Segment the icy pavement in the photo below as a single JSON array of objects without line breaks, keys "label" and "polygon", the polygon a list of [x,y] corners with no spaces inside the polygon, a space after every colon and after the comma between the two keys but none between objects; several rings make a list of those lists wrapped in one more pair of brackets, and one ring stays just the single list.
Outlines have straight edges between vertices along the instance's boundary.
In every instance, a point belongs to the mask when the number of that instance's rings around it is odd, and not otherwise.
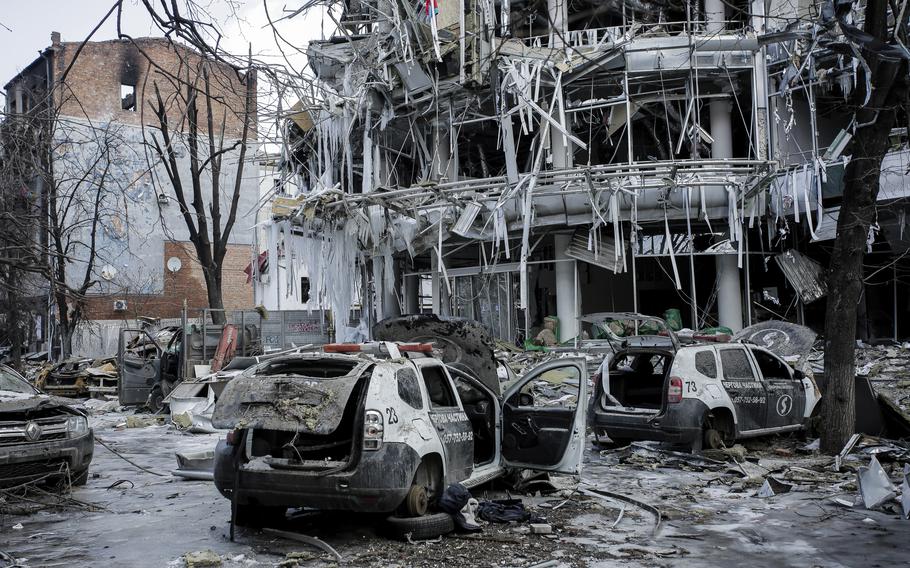
[{"label": "icy pavement", "polygon": [[[895,513],[841,506],[830,499],[837,496],[851,503],[856,499],[855,475],[827,473],[820,464],[828,460],[810,455],[783,456],[797,444],[794,440],[772,440],[765,450],[750,451],[741,476],[728,473],[725,466],[705,469],[676,462],[674,468],[650,453],[589,450],[581,487],[598,487],[660,508],[664,520],[655,536],[655,516],[636,505],[583,493],[570,478],[557,478],[558,493],[523,497],[527,507],[554,527],[551,535],[532,534],[527,525],[488,525],[478,535],[450,535],[437,542],[405,543],[385,539],[377,528],[380,518],[348,513],[299,515],[279,528],[322,538],[342,555],[345,566],[529,566],[550,561],[549,566],[652,566],[811,566],[906,565],[910,524]],[[184,566],[183,554],[211,549],[225,566],[332,565],[335,561],[317,549],[255,530],[238,529],[236,543],[228,540],[230,505],[208,481],[184,481],[169,475],[176,466],[175,453],[212,449],[218,435],[187,435],[166,424],[126,429],[124,414],[112,413],[92,417],[96,436],[131,460],[158,474],[141,471],[97,444],[88,485],[74,490],[71,497],[98,506],[95,512],[73,509],[0,516],[0,549],[30,566]],[[795,485],[791,492],[766,498],[756,497],[764,473],[787,466],[782,476]],[[473,492],[480,499],[502,496],[502,490],[484,489]]]}]

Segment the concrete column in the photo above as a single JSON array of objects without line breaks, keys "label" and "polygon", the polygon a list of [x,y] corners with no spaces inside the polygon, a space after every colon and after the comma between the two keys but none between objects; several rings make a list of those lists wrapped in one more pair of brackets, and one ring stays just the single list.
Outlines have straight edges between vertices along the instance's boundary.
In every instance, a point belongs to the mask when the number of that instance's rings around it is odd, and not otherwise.
[{"label": "concrete column", "polygon": [[[568,0],[548,0],[548,17],[551,24],[550,35],[550,42],[552,47],[557,48],[564,46],[565,42],[564,38],[567,31],[567,6]],[[557,128],[550,126],[549,138],[554,169],[564,169],[572,167],[572,144]],[[564,112],[560,112],[557,118],[564,128],[569,129]],[[559,108],[562,109],[562,101],[560,96]]]},{"label": "concrete column", "polygon": [[576,267],[575,262],[566,255],[566,250],[571,242],[572,234],[555,234],[554,238],[555,260],[562,261],[554,263],[555,273],[557,304],[557,316],[559,320],[559,341],[563,342],[574,338],[577,334],[577,296],[575,286],[576,282],[575,273]]},{"label": "concrete column", "polygon": [[[718,309],[719,323],[737,332],[743,327],[741,282],[737,256],[733,254],[715,256],[718,287]],[[732,105],[730,101],[723,99],[713,99],[710,103],[710,125],[711,135],[714,140],[712,147],[712,157],[720,159],[732,158],[733,154],[731,117]],[[723,0],[705,0],[705,13],[708,33],[722,33],[725,28],[725,5]],[[729,227],[731,235],[734,228]]]},{"label": "concrete column", "polygon": [[712,157],[721,159],[726,158],[732,158],[733,150],[731,116],[732,118],[732,104],[729,100],[723,99],[712,99],[709,105],[710,115],[710,133],[714,141],[712,145]]},{"label": "concrete column", "polygon": [[548,16],[550,24],[550,38],[551,46],[560,46],[564,45],[564,39],[567,28],[566,24],[567,18],[567,6],[568,0],[548,0]]},{"label": "concrete column", "polygon": [[707,32],[710,34],[722,31],[725,27],[725,4],[723,0],[705,0],[705,18],[707,22]]},{"label": "concrete column", "polygon": [[720,325],[725,326],[737,332],[743,328],[742,305],[742,293],[740,279],[740,272],[738,266],[736,254],[727,254],[715,256],[717,274],[718,288],[717,300]]}]

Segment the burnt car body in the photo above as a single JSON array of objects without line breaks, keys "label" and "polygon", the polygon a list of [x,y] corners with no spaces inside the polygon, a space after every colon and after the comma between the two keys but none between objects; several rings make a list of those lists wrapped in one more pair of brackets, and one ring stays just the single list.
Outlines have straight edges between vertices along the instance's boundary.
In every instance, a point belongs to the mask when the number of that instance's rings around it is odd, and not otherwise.
[{"label": "burnt car body", "polygon": [[87,480],[89,466],[93,456],[94,438],[84,413],[70,406],[72,401],[43,394],[29,384],[11,368],[0,364],[0,486],[13,486],[41,479],[69,479],[74,486],[84,484]]},{"label": "burnt car body", "polygon": [[687,445],[696,450],[706,446],[716,448],[731,444],[736,440],[803,429],[822,396],[813,380],[800,370],[801,352],[812,346],[815,334],[806,328],[783,322],[765,322],[744,330],[730,342],[713,343],[696,341],[681,343],[665,325],[658,335],[623,339],[613,356],[607,358],[596,378],[589,414],[590,424],[598,440],[605,436],[618,445],[637,440],[651,440]]},{"label": "burnt car body", "polygon": [[576,473],[580,470],[585,436],[584,420],[587,386],[585,360],[567,358],[545,364],[526,373],[500,394],[494,358],[477,368],[488,375],[482,379],[466,369],[450,366],[433,353],[410,351],[408,345],[386,342],[369,344],[372,354],[311,353],[282,356],[252,368],[230,381],[216,404],[213,425],[234,430],[216,448],[214,480],[219,492],[234,501],[239,523],[261,514],[274,514],[296,507],[422,516],[447,485],[457,482],[472,487],[501,476],[510,469],[530,469]]}]

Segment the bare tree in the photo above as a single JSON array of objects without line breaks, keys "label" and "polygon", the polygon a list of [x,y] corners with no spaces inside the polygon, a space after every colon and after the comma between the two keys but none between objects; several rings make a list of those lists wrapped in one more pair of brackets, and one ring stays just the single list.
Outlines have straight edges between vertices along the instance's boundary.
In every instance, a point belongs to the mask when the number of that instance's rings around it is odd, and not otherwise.
[{"label": "bare tree", "polygon": [[118,159],[116,149],[122,147],[119,130],[111,124],[100,125],[59,114],[65,100],[72,103],[72,96],[62,84],[57,84],[55,94],[45,93],[43,99],[32,109],[5,117],[3,128],[3,161],[0,167],[0,190],[4,223],[0,231],[0,242],[3,285],[7,293],[6,313],[14,359],[21,344],[22,298],[39,293],[43,286],[34,280],[25,288],[27,274],[42,278],[56,314],[56,329],[61,355],[67,358],[72,352],[72,339],[77,327],[85,317],[87,292],[96,286],[97,267],[103,263],[103,252],[99,246],[99,235],[111,217],[111,210],[122,187],[112,174]]},{"label": "bare tree", "polygon": [[906,1],[898,11],[885,0],[866,0],[864,32],[849,26],[836,14],[837,23],[851,40],[865,62],[857,72],[858,87],[853,96],[855,128],[852,157],[845,173],[844,195],[837,226],[837,232],[828,275],[828,295],[825,326],[825,364],[826,384],[823,406],[822,450],[830,453],[838,452],[855,430],[855,360],[856,308],[863,292],[863,263],[870,227],[874,219],[883,161],[889,147],[889,136],[899,114],[906,110],[909,78],[905,50],[900,47],[907,42],[907,22]]},{"label": "bare tree", "polygon": [[[226,81],[224,67],[206,58],[187,55],[181,61],[182,73],[158,74],[159,78],[151,80],[154,99],[149,101],[155,115],[157,132],[148,138],[158,161],[162,164],[168,181],[174,193],[196,254],[203,271],[212,318],[215,323],[224,323],[224,308],[222,271],[230,237],[236,221],[248,145],[255,112],[255,72],[250,69],[244,74],[238,76],[245,87],[242,109],[231,109],[228,101],[231,97],[216,97],[214,86],[216,81]],[[241,122],[239,138],[229,142],[225,138],[231,113],[238,114]],[[236,150],[236,159],[231,180],[225,187],[222,182],[225,165],[224,158]],[[181,167],[178,157],[184,147],[189,155],[189,171]],[[222,193],[228,196],[227,212],[223,211]],[[174,115],[186,118],[176,124],[171,121]],[[171,90],[170,96],[162,93],[162,84]]]}]

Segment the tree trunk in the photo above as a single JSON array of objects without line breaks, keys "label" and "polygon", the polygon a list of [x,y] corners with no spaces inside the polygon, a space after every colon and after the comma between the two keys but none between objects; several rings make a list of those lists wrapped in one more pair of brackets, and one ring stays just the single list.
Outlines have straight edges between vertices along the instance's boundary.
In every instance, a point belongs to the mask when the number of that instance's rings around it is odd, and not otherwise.
[{"label": "tree trunk", "polygon": [[[907,69],[905,62],[884,61],[868,49],[863,49],[863,55],[871,70],[872,95],[867,105],[863,105],[866,94],[863,70],[857,72],[857,87],[853,99],[858,109],[855,114],[857,127],[852,146],[852,158],[845,172],[843,201],[840,210],[835,241],[828,272],[828,291],[825,326],[825,388],[823,393],[821,451],[831,454],[839,452],[855,430],[855,367],[854,354],[857,325],[857,306],[863,290],[863,264],[870,224],[874,218],[883,158],[888,149],[890,132],[895,122],[896,108],[905,100],[907,89],[906,79]],[[884,41],[887,36],[887,2],[883,0],[868,0],[866,8],[865,31]]]},{"label": "tree trunk", "polygon": [[212,267],[204,269],[208,300],[212,321],[215,325],[222,325],[226,323],[226,315],[224,309],[221,272],[220,267],[216,268]]}]

